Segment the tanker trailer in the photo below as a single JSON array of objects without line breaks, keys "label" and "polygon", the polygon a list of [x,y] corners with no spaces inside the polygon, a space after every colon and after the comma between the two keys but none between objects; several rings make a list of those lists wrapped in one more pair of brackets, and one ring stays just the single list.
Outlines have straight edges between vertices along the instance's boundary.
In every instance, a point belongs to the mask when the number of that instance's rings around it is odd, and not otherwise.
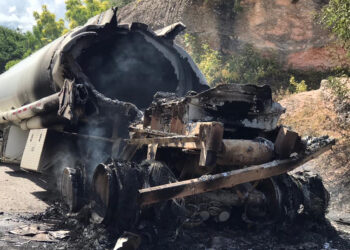
[{"label": "tanker trailer", "polygon": [[[122,24],[117,23],[116,10],[112,9],[91,19],[83,26],[75,29],[44,47],[0,76],[0,125],[4,140],[1,155],[1,160],[22,164],[20,168],[42,172],[54,165],[55,161],[61,161],[68,157],[90,154],[102,160],[98,153],[82,151],[76,148],[76,139],[80,138],[80,144],[87,145],[92,137],[102,148],[111,143],[116,150],[123,141],[113,139],[127,136],[127,124],[142,117],[141,109],[147,107],[152,101],[153,96],[157,91],[174,92],[181,96],[191,90],[200,91],[208,88],[204,77],[186,52],[174,43],[175,36],[185,28],[180,22],[155,32],[151,31],[146,25],[138,23]],[[109,155],[108,150],[100,154]],[[71,134],[75,137],[72,143]]]},{"label": "tanker trailer", "polygon": [[[209,88],[204,77],[188,54],[174,43],[175,36],[184,29],[184,25],[177,23],[154,32],[142,23],[123,24],[117,21],[116,10],[112,9],[89,20],[83,27],[79,27],[46,46],[0,76],[0,123],[3,139],[1,154],[2,161],[19,163],[22,169],[55,175],[63,198],[71,211],[77,211],[85,204],[91,204],[93,219],[97,222],[109,223],[116,222],[120,228],[127,228],[135,224],[138,218],[153,209],[156,215],[169,202],[190,204],[186,209],[206,220],[212,217],[219,222],[228,221],[233,207],[243,207],[242,218],[251,223],[258,221],[274,221],[279,214],[296,214],[302,204],[308,213],[324,212],[327,202],[326,192],[318,181],[312,185],[320,187],[314,196],[305,196],[292,179],[286,173],[327,150],[335,141],[327,138],[320,143],[303,141],[298,134],[276,124],[284,109],[277,103],[273,102],[270,87],[262,86],[230,84]],[[310,204],[315,200],[321,201],[318,211]]]}]

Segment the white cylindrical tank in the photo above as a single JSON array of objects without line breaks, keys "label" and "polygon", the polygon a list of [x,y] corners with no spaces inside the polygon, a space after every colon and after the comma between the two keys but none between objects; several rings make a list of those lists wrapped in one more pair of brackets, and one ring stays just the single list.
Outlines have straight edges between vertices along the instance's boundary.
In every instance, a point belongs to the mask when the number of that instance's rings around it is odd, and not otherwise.
[{"label": "white cylindrical tank", "polygon": [[22,106],[33,102],[56,92],[58,89],[50,79],[51,78],[48,70],[54,50],[61,38],[42,48],[38,51],[0,75],[0,112],[3,112],[18,108]]},{"label": "white cylindrical tank", "polygon": [[185,28],[182,24],[176,24],[155,32],[149,30],[147,25],[136,23],[118,25],[115,10],[111,10],[89,20],[86,25],[75,29],[47,45],[0,76],[0,113],[7,112],[21,107],[58,92],[66,79],[88,87],[93,90],[89,93],[98,93],[99,97],[133,103],[140,108],[148,107],[154,96],[157,91],[174,92],[182,96],[190,90],[200,91],[208,88],[205,79],[188,54],[174,43],[174,39],[177,33]]}]

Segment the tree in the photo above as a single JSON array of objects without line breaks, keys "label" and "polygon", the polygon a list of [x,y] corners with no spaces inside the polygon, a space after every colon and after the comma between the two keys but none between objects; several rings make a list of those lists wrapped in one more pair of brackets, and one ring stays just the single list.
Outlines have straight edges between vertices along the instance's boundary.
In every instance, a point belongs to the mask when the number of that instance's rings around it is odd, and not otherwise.
[{"label": "tree", "polygon": [[87,21],[90,18],[108,9],[111,5],[111,1],[103,0],[102,1],[98,0],[67,0],[65,1],[66,7],[66,12],[65,14],[66,18],[69,22],[69,28],[73,29],[74,28],[78,26],[84,25]]},{"label": "tree", "polygon": [[324,6],[321,11],[321,22],[335,34],[343,44],[344,48],[348,50],[349,54],[350,54],[350,0],[330,0],[328,5]]},{"label": "tree", "polygon": [[46,5],[42,5],[42,13],[35,11],[33,15],[36,21],[36,25],[33,28],[33,32],[22,33],[18,31],[15,31],[0,27],[0,30],[2,30],[2,36],[0,33],[0,48],[2,52],[0,55],[0,71],[8,70],[8,69],[16,64],[20,61],[28,56],[45,45],[51,42],[62,35],[66,31],[63,18],[56,21],[56,16],[48,10]]},{"label": "tree", "polygon": [[[116,7],[121,8],[130,3],[136,1],[134,0],[109,0],[111,6],[115,6]],[[137,0],[139,1],[141,0]]]},{"label": "tree", "polygon": [[37,41],[36,48],[37,49],[51,42],[62,35],[65,30],[65,26],[64,21],[63,19],[58,19],[60,20],[56,21],[56,16],[48,10],[46,5],[42,5],[42,13],[36,12],[35,10],[33,14],[36,21],[36,25],[33,28],[33,33]]},{"label": "tree", "polygon": [[[63,19],[56,20],[56,15],[49,11],[46,5],[43,5],[41,14],[37,10],[33,13],[36,23],[33,27],[33,31],[24,33],[8,29],[0,26],[0,73],[8,69],[37,50],[56,39],[67,32],[68,32]],[[77,26],[85,24],[88,19],[106,10],[112,6],[117,6],[121,7],[134,0],[66,0],[66,18],[69,22],[69,27],[74,28]]]},{"label": "tree", "polygon": [[0,73],[1,73],[5,70],[5,66],[9,61],[21,59],[23,55],[26,51],[27,50],[26,41],[26,36],[18,31],[19,30],[13,30],[0,26]]}]

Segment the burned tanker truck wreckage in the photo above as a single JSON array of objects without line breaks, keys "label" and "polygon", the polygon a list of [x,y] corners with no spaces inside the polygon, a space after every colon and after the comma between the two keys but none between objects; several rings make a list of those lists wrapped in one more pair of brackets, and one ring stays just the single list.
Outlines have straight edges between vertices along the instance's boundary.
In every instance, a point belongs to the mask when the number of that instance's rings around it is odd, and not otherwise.
[{"label": "burned tanker truck wreckage", "polygon": [[73,212],[79,211],[85,204],[91,207],[93,222],[111,224],[123,230],[131,229],[140,218],[150,216],[161,218],[174,206],[186,214],[188,223],[202,223],[207,220],[222,222],[230,220],[232,209],[241,208],[241,218],[248,223],[271,223],[286,218],[293,220],[299,213],[317,217],[324,215],[328,200],[328,194],[319,178],[293,175],[287,173],[331,148],[335,141],[326,137],[321,140],[304,140],[296,133],[278,124],[278,119],[285,109],[273,101],[270,86],[228,84],[210,88],[202,74],[188,54],[174,43],[175,36],[185,28],[180,22],[154,32],[142,23],[122,24],[117,21],[116,10],[112,9],[89,20],[83,27],[79,27],[48,45],[0,76],[0,128],[2,132],[1,155],[2,162],[19,163],[23,169],[56,176],[58,187],[65,202]]}]

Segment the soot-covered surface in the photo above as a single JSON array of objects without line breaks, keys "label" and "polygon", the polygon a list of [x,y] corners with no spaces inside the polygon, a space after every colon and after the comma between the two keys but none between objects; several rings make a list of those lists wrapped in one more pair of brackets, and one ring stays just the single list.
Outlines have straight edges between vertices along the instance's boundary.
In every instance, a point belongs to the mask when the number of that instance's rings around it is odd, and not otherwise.
[{"label": "soot-covered surface", "polygon": [[[136,231],[140,236],[142,241],[139,249],[143,250],[158,249],[167,249],[171,250],[186,249],[250,249],[254,250],[269,249],[302,250],[315,249],[334,249],[345,250],[350,248],[350,235],[334,229],[327,220],[316,221],[304,220],[300,220],[293,225],[283,224],[279,224],[259,226],[248,226],[238,220],[231,220],[224,224],[208,223],[192,228],[184,228],[171,223],[158,226],[154,223],[150,222],[144,222],[142,230]],[[77,215],[69,215],[60,207],[59,203],[55,203],[44,213],[29,217],[10,217],[6,215],[8,220],[16,222],[17,227],[25,224],[46,225],[50,225],[49,230],[69,230],[70,232],[67,238],[54,242],[38,242],[25,240],[18,236],[13,235],[9,237],[4,237],[2,241],[0,239],[0,249],[113,249],[120,233],[107,228],[102,225],[98,225],[89,223],[89,213],[87,209],[83,209],[81,213]],[[3,222],[0,215],[0,229]],[[12,231],[16,226],[11,226]]]},{"label": "soot-covered surface", "polygon": [[172,65],[169,60],[150,43],[146,41],[143,35],[136,32],[125,34],[116,34],[107,40],[93,45],[89,48],[79,57],[78,61],[84,72],[89,78],[97,90],[109,98],[123,101],[132,102],[140,108],[148,106],[152,101],[153,95],[158,91],[171,92],[175,92],[179,82],[175,73],[175,69]]},{"label": "soot-covered surface", "polygon": [[[238,249],[286,249],[290,250],[305,249],[350,249],[350,236],[347,232],[335,230],[326,219],[312,220],[303,217],[294,224],[283,223],[270,225],[250,226],[242,222],[238,215],[226,223],[218,224],[213,222],[205,223],[196,227],[188,228],[176,223],[176,216],[169,216],[167,223],[156,221],[141,221],[140,226],[134,232],[139,234],[142,238],[141,249]],[[90,223],[90,211],[88,207],[84,207],[78,214],[68,214],[59,202],[50,202],[49,208],[44,212],[32,215],[27,213],[17,214],[9,213],[0,208],[0,249],[102,249],[112,249],[121,233],[105,226]],[[24,225],[37,225],[43,230],[56,231],[69,230],[68,237],[51,242],[39,242],[29,239],[36,235],[19,236],[8,232]],[[14,179],[8,178],[8,181],[1,184],[5,187],[11,185]],[[22,199],[18,195],[12,199]]]}]

